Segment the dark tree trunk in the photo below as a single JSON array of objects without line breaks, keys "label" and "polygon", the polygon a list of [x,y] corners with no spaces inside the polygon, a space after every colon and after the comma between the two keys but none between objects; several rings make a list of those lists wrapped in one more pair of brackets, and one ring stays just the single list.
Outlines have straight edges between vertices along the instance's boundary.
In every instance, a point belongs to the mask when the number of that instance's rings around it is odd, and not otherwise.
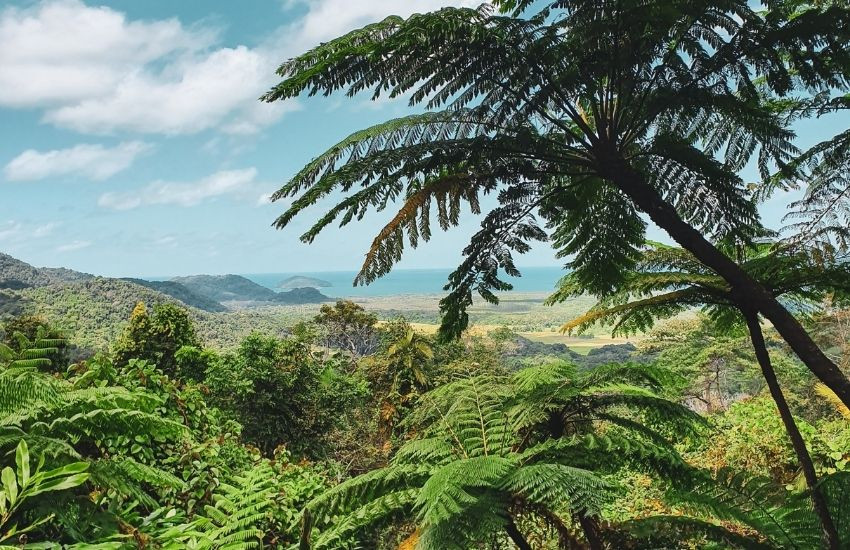
[{"label": "dark tree trunk", "polygon": [[757,316],[755,313],[745,315],[755,353],[771,394],[776,405],[799,462],[809,489],[814,509],[820,520],[824,541],[829,549],[836,550],[840,547],[840,539],[832,519],[826,502],[817,484],[818,480],[812,460],[780,387],[767,350]]},{"label": "dark tree trunk", "polygon": [[305,509],[303,513],[301,531],[299,539],[299,550],[311,550],[312,548],[311,536],[312,532],[312,516],[309,510]]},{"label": "dark tree trunk", "polygon": [[533,550],[531,546],[519,530],[513,518],[509,515],[506,530],[510,538],[519,550]]},{"label": "dark tree trunk", "polygon": [[586,514],[582,511],[576,515],[589,546],[590,550],[603,550],[603,545],[599,534],[599,530],[597,522],[595,518]]},{"label": "dark tree trunk", "polygon": [[637,173],[613,157],[607,168],[608,176],[615,185],[634,202],[639,209],[648,215],[653,222],[668,233],[677,243],[690,252],[702,263],[714,271],[730,285],[733,298],[743,310],[755,309],[771,322],[781,336],[817,378],[833,391],[846,406],[850,407],[850,381],[834,363],[822,352],[799,322],[778,301],[765,287],[753,279],[734,262],[719,250],[699,232],[683,220],[673,206],[664,200],[658,192]]}]

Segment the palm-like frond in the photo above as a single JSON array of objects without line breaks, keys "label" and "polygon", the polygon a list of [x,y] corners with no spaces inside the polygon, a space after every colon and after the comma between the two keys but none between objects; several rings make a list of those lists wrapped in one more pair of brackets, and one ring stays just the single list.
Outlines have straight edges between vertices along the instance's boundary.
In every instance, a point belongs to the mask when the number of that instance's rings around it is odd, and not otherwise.
[{"label": "palm-like frond", "polygon": [[[704,537],[737,548],[785,548],[804,549],[821,547],[820,525],[805,494],[790,493],[786,488],[768,480],[723,470],[712,476],[707,475],[691,478],[696,482],[668,492],[667,499],[687,512],[684,516],[673,517],[663,516],[634,521],[628,525],[646,537],[657,525],[672,530],[684,539]],[[850,480],[845,472],[823,478],[820,486],[825,497],[843,545],[850,542],[850,517],[847,506],[850,495]]]},{"label": "palm-like frond", "polygon": [[[826,30],[850,16],[839,6],[812,6],[790,15],[777,4],[759,12],[742,0],[727,2],[663,2],[632,0],[616,3],[496,2],[513,16],[495,13],[486,5],[478,9],[449,8],[404,19],[393,16],[326,43],[280,65],[281,82],[263,96],[267,102],[314,94],[372,92],[372,98],[409,96],[411,105],[423,105],[427,111],[356,132],[311,162],[273,197],[296,196],[296,201],[275,223],[283,228],[298,214],[337,189],[346,195],[303,238],[309,241],[337,218],[342,225],[400,201],[397,212],[375,238],[356,282],[365,284],[388,272],[402,254],[405,232],[411,246],[430,237],[430,203],[436,198],[441,228],[457,224],[460,202],[477,212],[482,195],[497,192],[500,204],[485,217],[480,231],[464,251],[466,259],[448,281],[449,295],[443,303],[443,336],[456,336],[469,323],[465,313],[475,291],[487,301],[497,301],[495,292],[511,288],[500,273],[518,274],[513,255],[527,252],[530,242],[551,238],[582,284],[594,291],[609,291],[638,260],[646,226],[638,211],[655,213],[620,176],[634,173],[682,220],[714,238],[752,239],[760,230],[755,204],[737,172],[753,158],[764,176],[771,164],[786,165],[797,153],[788,121],[815,109],[784,97],[795,86],[805,87],[816,98],[847,85],[841,71],[844,47],[840,34]],[[830,50],[828,61],[811,53]],[[542,217],[549,231],[543,229],[534,216]]]},{"label": "palm-like frond", "polygon": [[[491,374],[465,376],[425,394],[407,420],[415,429],[416,437],[403,445],[386,467],[343,482],[312,501],[307,507],[320,532],[314,540],[317,548],[326,548],[367,526],[401,516],[417,522],[420,546],[424,548],[464,548],[491,540],[504,531],[519,502],[524,511],[546,510],[545,521],[562,521],[563,514],[595,514],[612,495],[616,487],[602,476],[627,464],[669,474],[686,469],[680,457],[664,439],[634,419],[633,424],[612,414],[610,419],[602,419],[603,412],[634,410],[639,416],[649,410],[674,416],[681,413],[674,404],[655,398],[650,389],[663,386],[666,374],[652,367],[611,367],[577,377],[573,365],[557,364],[528,369],[510,377]],[[547,410],[548,403],[534,405],[522,403],[547,397],[552,392],[558,405],[584,407],[601,418],[589,418],[582,434],[554,440],[527,436],[537,425],[534,413],[524,412],[537,408]],[[623,434],[593,435],[593,425],[605,422],[621,427]]]},{"label": "palm-like frond", "polygon": [[529,438],[533,432],[547,433],[555,437],[580,433],[595,422],[603,421],[618,425],[630,432],[644,435],[655,444],[664,444],[662,438],[642,422],[649,419],[676,429],[678,433],[692,433],[703,421],[697,414],[685,407],[662,398],[659,393],[677,378],[673,373],[652,365],[628,364],[610,364],[579,374],[571,364],[562,362],[551,362],[521,370],[514,377],[517,399],[510,412],[512,425]]},{"label": "palm-like frond", "polygon": [[[836,136],[814,146],[796,159],[792,169],[787,169],[779,174],[778,179],[796,186],[798,181],[805,181],[807,185],[804,197],[788,206],[791,211],[783,218],[789,225],[784,228],[790,245],[814,248],[826,261],[850,253],[850,180],[847,175],[850,168],[850,130],[846,130]],[[850,106],[850,101],[846,95],[837,107],[831,107],[827,110],[836,110]]]},{"label": "palm-like frond", "polygon": [[[568,332],[587,330],[595,325],[611,326],[613,334],[631,334],[648,330],[657,320],[669,318],[687,310],[700,307],[714,319],[741,323],[736,303],[728,284],[720,277],[709,273],[685,250],[650,243],[635,271],[628,273],[619,287],[601,296],[599,302],[586,313],[564,324],[561,329]],[[826,266],[809,252],[766,244],[727,251],[739,256],[742,268],[759,281],[784,303],[799,314],[807,314],[817,309],[827,295],[839,303],[850,299],[850,269],[846,264],[836,263]],[[559,302],[582,293],[582,287],[572,274],[562,278],[559,289],[548,299],[549,303]]]}]

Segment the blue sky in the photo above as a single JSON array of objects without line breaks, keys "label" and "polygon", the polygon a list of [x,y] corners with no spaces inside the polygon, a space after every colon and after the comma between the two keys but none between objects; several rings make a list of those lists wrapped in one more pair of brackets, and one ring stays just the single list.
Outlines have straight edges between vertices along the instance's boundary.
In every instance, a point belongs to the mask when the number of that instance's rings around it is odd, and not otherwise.
[{"label": "blue sky", "polygon": [[[180,0],[121,0],[99,3],[76,0],[48,0],[41,2],[5,2],[0,9],[0,163],[0,250],[40,266],[63,266],[109,276],[320,271],[356,269],[375,232],[393,213],[374,214],[360,224],[329,230],[308,247],[296,239],[320,211],[308,212],[283,232],[270,227],[286,204],[269,204],[263,199],[309,160],[356,129],[408,112],[405,100],[370,102],[366,96],[301,99],[269,106],[255,99],[275,82],[274,68],[282,61],[328,39],[392,13],[402,15],[439,8],[450,0]],[[463,225],[408,253],[400,267],[452,267],[479,221],[467,216]],[[544,244],[521,259],[519,265],[553,265],[559,262]],[[786,197],[781,197],[764,207],[769,222],[777,220]],[[817,139],[815,128],[801,130],[804,143]]]}]

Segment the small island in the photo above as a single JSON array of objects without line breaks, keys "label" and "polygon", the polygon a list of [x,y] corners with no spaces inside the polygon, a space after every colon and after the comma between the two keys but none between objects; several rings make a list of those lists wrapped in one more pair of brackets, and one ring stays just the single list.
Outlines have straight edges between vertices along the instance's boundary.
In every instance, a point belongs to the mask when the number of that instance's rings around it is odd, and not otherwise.
[{"label": "small island", "polygon": [[298,275],[289,277],[278,284],[276,288],[283,289],[291,289],[311,287],[312,288],[324,288],[333,286],[331,282],[316,278],[304,276],[296,276]]}]

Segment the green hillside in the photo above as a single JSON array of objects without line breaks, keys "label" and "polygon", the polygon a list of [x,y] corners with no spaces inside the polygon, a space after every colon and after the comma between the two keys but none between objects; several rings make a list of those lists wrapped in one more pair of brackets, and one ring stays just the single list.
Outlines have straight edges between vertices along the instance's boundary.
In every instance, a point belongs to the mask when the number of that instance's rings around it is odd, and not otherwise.
[{"label": "green hillside", "polygon": [[179,283],[193,292],[219,302],[269,302],[289,304],[318,303],[331,300],[313,288],[296,288],[289,292],[278,293],[241,276],[229,274],[230,275],[198,275],[173,278],[171,281]]},{"label": "green hillside", "polygon": [[194,292],[185,286],[175,281],[148,281],[143,279],[129,278],[123,280],[152,289],[172,297],[189,306],[194,307],[209,312],[220,312],[227,311],[226,307],[220,303],[203,295]]}]

